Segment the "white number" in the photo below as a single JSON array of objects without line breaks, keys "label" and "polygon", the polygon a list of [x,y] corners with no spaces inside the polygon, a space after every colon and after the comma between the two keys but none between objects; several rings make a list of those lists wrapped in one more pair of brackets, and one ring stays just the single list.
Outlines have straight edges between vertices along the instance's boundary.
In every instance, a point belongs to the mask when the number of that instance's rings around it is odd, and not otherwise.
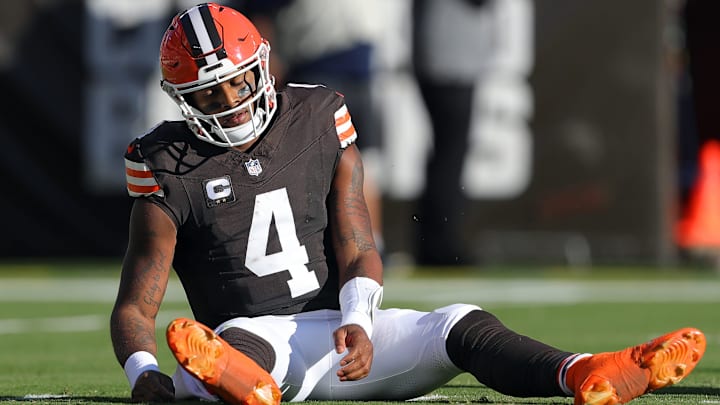
[{"label": "white number", "polygon": [[[319,288],[319,283],[314,271],[308,270],[306,265],[309,261],[306,248],[300,244],[296,234],[295,224],[286,188],[276,190],[256,196],[252,222],[249,234],[245,265],[249,269],[255,274],[261,277],[288,270],[292,278],[287,282],[293,298],[306,294]],[[282,251],[267,255],[267,247],[273,216]]]},{"label": "white number", "polygon": [[495,76],[478,86],[479,96],[476,100],[476,110],[471,131],[470,147],[466,157],[462,177],[465,192],[474,199],[510,199],[518,196],[528,188],[532,174],[532,137],[528,122],[531,108],[531,92],[528,85],[509,77],[504,78]]}]

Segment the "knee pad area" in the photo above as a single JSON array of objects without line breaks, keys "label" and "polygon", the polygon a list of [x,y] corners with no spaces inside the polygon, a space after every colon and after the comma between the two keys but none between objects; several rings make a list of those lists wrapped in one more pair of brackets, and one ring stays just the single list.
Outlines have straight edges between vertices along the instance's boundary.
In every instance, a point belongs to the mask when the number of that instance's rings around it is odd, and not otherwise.
[{"label": "knee pad area", "polygon": [[253,333],[243,329],[235,327],[229,327],[218,335],[234,348],[247,356],[258,364],[262,368],[269,373],[272,371],[276,361],[276,355],[272,346],[268,341]]}]

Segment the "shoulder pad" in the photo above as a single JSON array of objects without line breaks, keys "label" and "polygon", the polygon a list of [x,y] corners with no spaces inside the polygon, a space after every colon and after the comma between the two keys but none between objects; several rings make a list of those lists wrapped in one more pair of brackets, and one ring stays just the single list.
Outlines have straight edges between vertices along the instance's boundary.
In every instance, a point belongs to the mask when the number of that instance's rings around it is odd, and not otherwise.
[{"label": "shoulder pad", "polygon": [[287,85],[285,94],[290,98],[292,103],[311,103],[316,111],[323,113],[332,113],[337,136],[342,149],[346,148],[351,144],[355,142],[357,138],[357,134],[347,107],[343,95],[334,90],[321,85],[296,84],[292,83]]}]

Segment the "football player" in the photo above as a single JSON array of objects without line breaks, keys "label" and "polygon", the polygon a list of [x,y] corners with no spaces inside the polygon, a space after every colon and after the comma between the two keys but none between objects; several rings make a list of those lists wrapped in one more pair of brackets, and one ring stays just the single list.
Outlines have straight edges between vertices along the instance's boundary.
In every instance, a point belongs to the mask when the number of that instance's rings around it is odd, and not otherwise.
[{"label": "football player", "polygon": [[[355,142],[357,135],[342,95],[322,86],[290,85],[277,93],[269,69],[270,46],[248,19],[229,7],[206,2],[176,15],[161,40],[162,89],[179,105],[184,121],[164,122],[130,144],[125,155],[128,193],[135,199],[130,217],[130,238],[123,263],[119,289],[111,320],[111,337],[117,359],[124,368],[134,401],[154,402],[196,398],[242,404],[311,400],[403,400],[429,393],[462,372],[472,373],[481,383],[508,395],[523,397],[574,396],[576,404],[624,403],[642,394],[677,382],[693,369],[705,351],[705,338],[698,329],[685,328],[623,351],[591,354],[565,352],[509,330],[493,315],[474,305],[456,304],[426,312],[403,309],[379,309],[383,293],[382,264],[373,240],[362,188],[363,166]],[[172,377],[160,372],[156,357],[156,318],[173,268],[184,288],[195,319],[177,319],[167,327],[166,341],[179,363]]]}]

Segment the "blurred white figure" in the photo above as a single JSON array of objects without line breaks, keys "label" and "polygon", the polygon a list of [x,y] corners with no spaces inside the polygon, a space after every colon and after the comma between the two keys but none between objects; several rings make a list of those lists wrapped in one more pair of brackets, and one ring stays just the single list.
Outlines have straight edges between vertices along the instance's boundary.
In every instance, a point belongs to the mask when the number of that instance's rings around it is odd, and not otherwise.
[{"label": "blurred white figure", "polygon": [[[386,161],[392,162],[385,188],[391,198],[408,199],[421,198],[421,209],[417,219],[421,231],[418,252],[437,253],[437,258],[419,258],[421,262],[439,264],[459,264],[468,260],[463,251],[461,231],[465,212],[465,198],[482,199],[509,199],[526,190],[531,175],[532,161],[532,140],[528,122],[532,113],[532,93],[527,80],[533,61],[533,8],[530,0],[486,1],[460,0],[411,0],[393,3],[395,7],[386,9],[385,18],[395,19],[384,24],[392,29],[379,44],[383,111],[392,111],[393,119],[384,120],[387,136]],[[412,44],[412,50],[403,44]]]},{"label": "blurred white figure", "polygon": [[377,44],[382,40],[385,27],[383,16],[385,6],[381,0],[294,0],[284,1],[244,2],[244,9],[252,18],[262,35],[269,39],[273,47],[272,71],[278,84],[290,82],[314,84],[322,84],[345,95],[349,109],[353,112],[353,122],[359,134],[358,145],[362,153],[365,175],[364,191],[371,218],[376,245],[382,253],[384,245],[382,227],[382,195],[379,183],[383,176],[382,157],[383,142],[381,116],[377,106],[374,90],[375,73],[377,68],[376,53]]}]

